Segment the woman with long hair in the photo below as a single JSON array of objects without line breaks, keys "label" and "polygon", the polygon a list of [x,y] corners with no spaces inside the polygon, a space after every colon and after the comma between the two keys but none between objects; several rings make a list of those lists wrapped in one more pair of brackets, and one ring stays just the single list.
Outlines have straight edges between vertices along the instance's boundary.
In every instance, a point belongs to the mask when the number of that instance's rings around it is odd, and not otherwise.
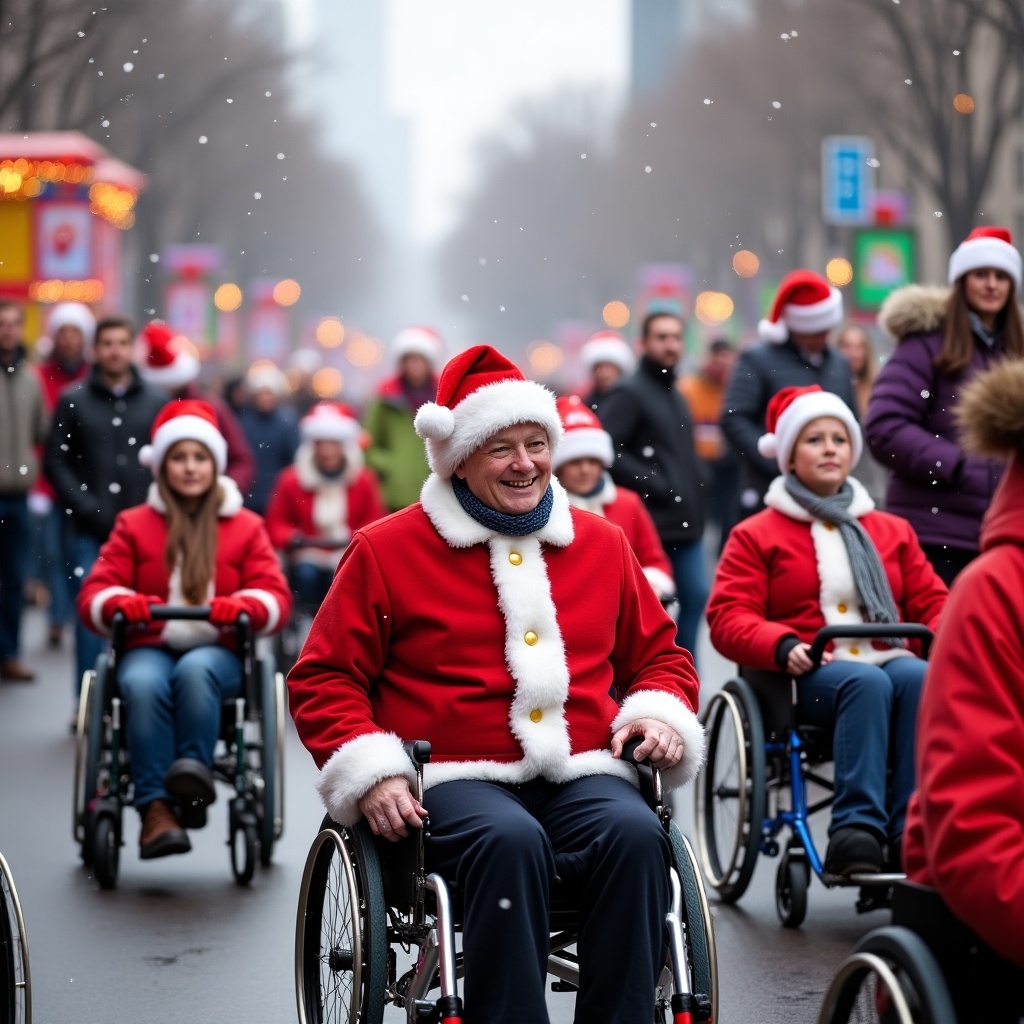
[{"label": "woman with long hair", "polygon": [[[126,709],[126,739],[131,760],[135,803],[141,815],[140,856],[145,859],[186,852],[191,848],[185,828],[201,827],[215,795],[211,768],[222,703],[238,695],[243,681],[234,628],[240,614],[247,614],[257,635],[272,633],[285,623],[292,598],[260,517],[243,507],[238,486],[224,474],[228,449],[210,404],[191,400],[169,403],[154,420],[151,443],[140,450],[140,461],[155,473],[146,502],[121,513],[78,595],[78,613],[88,627],[108,636],[114,615],[121,611],[130,626],[116,681]],[[152,605],[209,606],[209,621],[151,621]]]},{"label": "woman with long hair", "polygon": [[886,507],[910,521],[930,561],[948,584],[978,554],[980,525],[1002,473],[1002,463],[964,451],[955,418],[961,391],[971,378],[1004,358],[1024,358],[1024,328],[1017,302],[1022,276],[1022,259],[1005,228],[976,228],[949,258],[949,290],[911,286],[893,293],[883,305],[878,321],[897,341],[896,349],[879,375],[872,394],[865,423],[867,441],[873,455],[890,471]]}]

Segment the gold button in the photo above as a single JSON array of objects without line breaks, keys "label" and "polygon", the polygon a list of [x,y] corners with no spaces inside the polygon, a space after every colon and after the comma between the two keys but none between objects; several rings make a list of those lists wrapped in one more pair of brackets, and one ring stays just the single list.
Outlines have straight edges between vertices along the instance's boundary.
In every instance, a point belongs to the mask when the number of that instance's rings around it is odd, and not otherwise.
[{"label": "gold button", "polygon": [[542,720],[543,714],[540,709],[533,709],[530,713],[530,718],[533,723],[538,723]]},{"label": "gold button", "polygon": [[825,523],[824,525],[826,529],[827,530],[831,531],[835,529],[835,528],[834,524],[830,523]]},{"label": "gold button", "polygon": [[527,631],[524,636],[524,640],[527,645],[532,646],[536,645],[538,641],[538,637],[536,633],[532,631]]},{"label": "gold button", "polygon": [[847,612],[847,606],[843,603],[837,604],[837,610],[841,615]]},{"label": "gold button", "polygon": [[848,652],[853,656],[858,656],[860,652],[859,653],[859,648],[855,647],[851,647]]},{"label": "gold button", "polygon": [[519,552],[514,551],[509,554],[509,560],[512,565],[517,566],[521,564],[523,559]]}]

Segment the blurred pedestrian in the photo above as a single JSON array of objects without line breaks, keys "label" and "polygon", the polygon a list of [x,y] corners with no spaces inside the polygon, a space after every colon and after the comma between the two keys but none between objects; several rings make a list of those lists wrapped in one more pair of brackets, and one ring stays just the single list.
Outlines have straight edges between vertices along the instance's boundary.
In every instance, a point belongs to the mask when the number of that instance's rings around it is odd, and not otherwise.
[{"label": "blurred pedestrian", "polygon": [[[73,621],[74,611],[69,571],[73,556],[72,548],[73,530],[62,506],[54,501],[55,493],[45,474],[41,473],[29,498],[37,523],[40,541],[41,578],[48,592],[48,642],[53,649],[60,646],[65,626]],[[62,390],[84,379],[90,369],[85,357],[87,347],[93,344],[96,324],[95,317],[86,305],[74,301],[55,305],[49,316],[47,328],[51,345],[49,355],[38,367],[47,412],[52,415]]]},{"label": "blurred pedestrian", "polygon": [[291,464],[299,444],[298,419],[294,409],[283,401],[287,388],[285,375],[274,365],[261,363],[253,366],[245,378],[250,397],[249,405],[239,414],[238,420],[256,461],[254,479],[245,494],[246,505],[261,515],[265,513],[275,481],[280,473]]},{"label": "blurred pedestrian", "polygon": [[809,270],[796,270],[782,279],[769,316],[758,324],[759,341],[741,354],[727,386],[722,429],[740,461],[740,516],[750,515],[762,507],[765,492],[778,471],[774,461],[760,456],[757,446],[770,399],[784,387],[818,385],[824,390],[838,395],[848,407],[856,407],[849,364],[828,342],[830,333],[843,319],[842,295],[821,276]]},{"label": "blurred pedestrian", "polygon": [[380,483],[385,504],[389,511],[397,511],[418,501],[421,488],[430,472],[423,443],[416,433],[413,423],[416,413],[423,404],[434,399],[437,388],[436,370],[443,357],[443,346],[439,335],[431,329],[423,327],[408,327],[399,332],[391,343],[391,354],[398,372],[381,383],[365,414],[364,426],[369,438],[366,459]]},{"label": "blurred pedestrian", "polygon": [[635,370],[636,358],[629,344],[615,331],[601,331],[592,335],[580,350],[580,360],[588,372],[590,387],[583,399],[584,403],[601,418],[601,405],[609,392],[623,377]]},{"label": "blurred pedestrian", "polygon": [[39,378],[27,361],[27,350],[24,340],[24,316],[22,306],[10,301],[0,301],[0,456],[0,680],[31,681],[36,675],[20,661],[20,629],[24,604],[27,563],[31,547],[31,534],[27,496],[38,475],[39,466],[36,448],[45,438],[47,426],[45,402]]},{"label": "blurred pedestrian", "polygon": [[702,543],[705,522],[703,477],[694,446],[692,421],[689,409],[676,384],[676,366],[683,352],[683,320],[670,313],[651,313],[643,320],[639,343],[640,359],[636,370],[617,384],[602,401],[601,421],[613,440],[615,459],[610,471],[614,481],[640,493],[653,519],[672,566],[679,603],[677,643],[688,651],[695,652],[697,631],[709,592]]},{"label": "blurred pedestrian", "polygon": [[166,391],[172,399],[205,401],[215,409],[219,430],[228,443],[228,458],[226,475],[233,479],[243,494],[251,486],[256,472],[254,457],[245,436],[231,407],[220,395],[209,394],[197,384],[201,365],[190,342],[175,333],[166,323],[155,319],[143,328],[139,339],[142,353],[138,368],[144,380]]},{"label": "blurred pedestrian", "polygon": [[313,386],[314,375],[323,366],[323,359],[317,350],[310,348],[300,348],[289,356],[287,374],[290,386],[289,401],[300,418],[306,415],[320,400]]},{"label": "blurred pedestrian", "polygon": [[1003,470],[1000,462],[963,451],[955,418],[961,390],[969,380],[1005,357],[1024,358],[1024,330],[1017,302],[1021,284],[1022,260],[1006,228],[976,228],[949,258],[949,291],[912,286],[890,294],[879,315],[880,325],[898,341],[894,352],[881,371],[873,391],[866,422],[867,441],[875,457],[890,471],[886,507],[910,521],[936,570],[948,584],[978,554],[980,526]]},{"label": "blurred pedestrian", "polygon": [[[836,348],[846,359],[851,369],[855,400],[855,411],[862,422],[866,416],[871,393],[879,371],[879,363],[874,344],[867,329],[859,324],[848,322],[836,334]],[[877,508],[884,508],[888,471],[866,450],[857,465],[853,474],[866,488]]]},{"label": "blurred pedestrian", "polygon": [[730,447],[721,428],[721,417],[726,388],[737,358],[736,348],[727,339],[719,338],[711,341],[697,372],[680,378],[678,386],[690,409],[694,427],[694,441],[697,454],[703,465],[710,488],[708,507],[709,517],[719,530],[718,549],[720,553],[732,527],[738,519],[739,485],[739,459]]},{"label": "blurred pedestrian", "polygon": [[[73,533],[72,563],[67,567],[73,594],[76,598],[82,579],[90,570],[120,511],[145,500],[152,474],[138,463],[138,451],[147,439],[155,417],[167,401],[166,393],[144,381],[133,364],[134,327],[126,317],[109,317],[97,323],[93,348],[93,364],[86,378],[68,387],[59,396],[46,442],[44,470],[55,492],[58,507],[69,515]],[[75,632],[76,654],[72,692],[77,699],[83,673],[92,668],[102,649],[102,642],[79,621]]]}]

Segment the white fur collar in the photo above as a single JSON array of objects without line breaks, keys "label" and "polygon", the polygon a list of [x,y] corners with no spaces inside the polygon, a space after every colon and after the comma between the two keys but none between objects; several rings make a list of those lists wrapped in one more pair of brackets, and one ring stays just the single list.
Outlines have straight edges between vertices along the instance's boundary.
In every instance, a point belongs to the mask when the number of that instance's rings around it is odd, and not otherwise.
[{"label": "white fur collar", "polygon": [[332,478],[326,477],[319,472],[313,460],[313,442],[306,441],[299,445],[294,458],[294,464],[298,481],[303,490],[314,491],[322,487],[340,484],[346,486],[351,485],[362,470],[364,465],[363,453],[358,444],[344,444],[346,466],[340,477]]},{"label": "white fur collar", "polygon": [[617,495],[617,490],[609,474],[604,472],[604,486],[596,495],[584,496],[566,492],[569,503],[572,507],[600,515],[605,516],[604,507],[615,502]]},{"label": "white fur collar", "polygon": [[[780,475],[772,481],[764,498],[764,504],[798,521],[813,522],[815,517],[796,502],[786,489],[784,477]],[[849,511],[852,516],[858,519],[875,508],[873,500],[860,482],[852,476],[847,479],[854,492]]]},{"label": "white fur collar", "polygon": [[[235,482],[232,478],[223,475],[218,478],[223,494],[223,498],[218,514],[220,518],[233,518],[242,509],[244,504],[242,495]],[[167,508],[160,496],[157,484],[154,480],[149,486],[146,503],[164,516],[167,512]]]},{"label": "white fur collar", "polygon": [[[450,481],[432,473],[422,487],[420,499],[424,510],[434,527],[445,541],[453,548],[464,548],[487,542],[501,535],[480,524],[465,512],[457,499]],[[565,547],[573,540],[574,531],[567,494],[558,481],[552,476],[553,506],[547,525],[528,536],[557,547]]]}]

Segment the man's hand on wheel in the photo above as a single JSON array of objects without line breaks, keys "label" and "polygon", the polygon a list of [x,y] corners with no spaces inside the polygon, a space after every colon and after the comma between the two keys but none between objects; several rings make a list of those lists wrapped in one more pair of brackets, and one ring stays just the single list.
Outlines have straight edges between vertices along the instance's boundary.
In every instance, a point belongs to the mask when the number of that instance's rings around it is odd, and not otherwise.
[{"label": "man's hand on wheel", "polygon": [[407,780],[404,776],[387,777],[376,784],[358,801],[358,806],[373,833],[395,842],[409,835],[409,827],[420,828],[427,816],[427,811],[413,796]]},{"label": "man's hand on wheel", "polygon": [[683,756],[684,746],[682,739],[671,727],[662,722],[652,718],[641,718],[619,729],[612,737],[611,750],[614,757],[621,757],[624,744],[633,736],[643,736],[643,741],[636,750],[634,756],[637,761],[645,760],[660,770],[668,769],[679,763]]}]

